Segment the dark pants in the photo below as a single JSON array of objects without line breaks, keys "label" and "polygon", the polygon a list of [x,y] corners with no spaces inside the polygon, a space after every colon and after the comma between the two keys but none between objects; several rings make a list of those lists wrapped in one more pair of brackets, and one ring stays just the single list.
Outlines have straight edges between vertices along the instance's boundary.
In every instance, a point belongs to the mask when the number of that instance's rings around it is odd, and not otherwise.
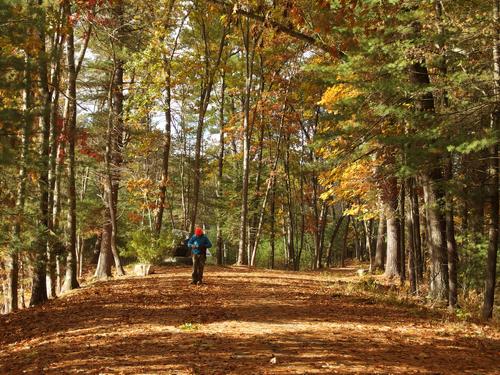
[{"label": "dark pants", "polygon": [[204,267],[206,259],[206,255],[202,254],[193,254],[192,256],[193,262],[193,266],[192,279],[193,283],[203,282],[203,275]]}]

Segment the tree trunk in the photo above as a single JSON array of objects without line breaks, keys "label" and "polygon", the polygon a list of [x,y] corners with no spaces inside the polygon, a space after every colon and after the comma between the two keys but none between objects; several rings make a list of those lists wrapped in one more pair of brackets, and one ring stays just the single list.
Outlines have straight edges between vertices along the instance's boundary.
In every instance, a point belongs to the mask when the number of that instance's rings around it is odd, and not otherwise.
[{"label": "tree trunk", "polygon": [[[59,108],[59,97],[61,56],[64,48],[65,33],[62,29],[65,27],[67,18],[64,12],[64,4],[60,3],[59,8],[54,36],[51,41],[51,53],[50,60],[52,64],[50,75],[49,94],[51,98],[50,123],[49,150],[49,170],[48,174],[49,178],[48,195],[48,199],[49,231],[57,234],[52,215],[54,211],[54,199],[56,192],[56,175],[58,140],[60,129],[59,116],[58,112]],[[58,290],[57,277],[56,254],[59,241],[49,241],[48,246],[48,265],[47,284],[48,294],[50,298],[55,297]]]},{"label": "tree trunk", "polygon": [[[333,251],[335,239],[339,231],[342,222],[345,216],[341,213],[339,218],[336,223],[331,235],[330,240],[327,257],[327,267],[330,268],[333,262]],[[334,212],[332,217],[335,217]],[[333,212],[333,208],[332,206],[332,210]]]},{"label": "tree trunk", "polygon": [[[270,192],[273,190],[274,195],[276,172],[278,164],[281,146],[282,138],[282,131],[284,124],[285,118],[286,104],[286,100],[282,107],[282,114],[280,119],[279,132],[279,136],[277,146],[276,153],[267,183],[266,189],[260,210],[259,215],[257,229],[255,235],[253,247],[251,255],[250,264],[254,265],[257,250],[260,240],[264,219],[265,210]],[[274,265],[274,257],[272,262]],[[273,216],[272,220],[274,220]]]},{"label": "tree trunk", "polygon": [[418,197],[415,191],[415,178],[410,178],[408,181],[408,206],[407,219],[409,238],[408,242],[409,246],[408,253],[410,258],[408,264],[414,268],[409,268],[410,278],[410,287],[413,288],[411,279],[413,276],[415,293],[418,293],[419,286],[422,282],[423,276],[423,269],[421,251],[420,222],[418,202]]},{"label": "tree trunk", "polygon": [[384,199],[387,228],[387,236],[386,240],[387,244],[385,271],[385,276],[391,278],[399,277],[400,275],[399,257],[400,251],[400,221],[398,215],[398,201],[397,182],[396,178],[392,177],[388,179],[388,185],[384,193]]},{"label": "tree trunk", "polygon": [[[6,279],[0,276],[0,280],[2,288],[2,293],[1,295],[3,299],[3,303],[0,307],[0,315],[3,314],[7,314],[11,312],[12,310],[10,307],[11,302],[11,298],[9,290],[9,281],[8,279],[9,275],[6,275]],[[6,266],[2,259],[0,259],[0,272],[2,275],[7,271]]]},{"label": "tree trunk", "polygon": [[111,277],[111,263],[112,265],[111,247],[110,243],[111,239],[111,224],[108,222],[106,222],[103,227],[101,236],[99,256],[95,274],[95,277],[99,279]]},{"label": "tree trunk", "polygon": [[[482,315],[484,319],[492,318],[496,283],[496,271],[498,247],[499,225],[499,150],[498,142],[490,147],[489,154],[489,172],[490,186],[489,197],[491,208],[491,212],[488,225],[489,229],[489,236],[488,256],[486,270],[485,292]],[[494,92],[496,101],[498,104],[500,93],[500,0],[494,0],[493,5],[493,17],[495,28],[493,47],[493,66]],[[493,131],[498,135],[500,131],[500,106],[497,104],[491,117],[491,126]]]},{"label": "tree trunk", "polygon": [[356,223],[357,222],[353,220],[352,226],[354,231],[355,239],[355,252],[354,256],[358,261],[362,259],[360,259],[361,250],[360,237]]},{"label": "tree trunk", "polygon": [[216,194],[218,202],[217,215],[217,233],[216,237],[217,251],[217,265],[222,265],[224,261],[223,256],[223,241],[221,223],[223,214],[221,206],[223,198],[222,195],[222,186],[223,172],[225,149],[225,133],[224,129],[225,123],[224,116],[225,94],[225,69],[223,69],[221,79],[221,101],[219,115],[219,149],[218,162],[217,185],[217,189]]},{"label": "tree trunk", "polygon": [[[109,113],[107,135],[107,143],[105,155],[105,162],[107,172],[105,178],[105,185],[108,192],[107,197],[108,215],[108,219],[111,225],[110,247],[117,275],[121,276],[125,274],[118,252],[116,244],[118,233],[117,219],[118,197],[119,190],[121,169],[123,162],[122,154],[124,145],[124,131],[123,108],[124,97],[123,88],[124,62],[121,58],[115,56],[113,62],[114,66],[109,93],[108,92]],[[118,41],[122,43],[125,37],[124,8],[124,1],[120,0],[113,4],[113,16],[117,19],[120,26],[118,37]]]},{"label": "tree trunk", "polygon": [[[122,156],[123,142],[123,62],[118,59],[115,63],[114,78],[112,82],[109,100],[110,106],[107,135],[107,149],[105,155],[105,161],[107,170],[105,186],[107,186],[108,208],[108,216],[111,226],[111,235],[110,239],[111,253],[113,257],[117,275],[121,276],[125,274],[119,256],[116,244],[117,234],[117,219],[118,197],[120,178],[120,168],[123,162]],[[119,2],[117,14],[123,16],[123,3]]]},{"label": "tree trunk", "polygon": [[171,106],[171,71],[170,60],[165,62],[166,78],[165,87],[166,91],[165,116],[165,128],[163,149],[162,170],[162,175],[160,185],[159,199],[158,206],[158,211],[155,220],[155,235],[159,238],[161,231],[165,204],[166,190],[169,177],[169,164],[171,141],[171,125],[172,121]]},{"label": "tree trunk", "polygon": [[321,204],[321,208],[318,219],[316,220],[317,224],[315,236],[315,268],[318,269],[322,268],[323,265],[322,262],[324,246],[324,234],[325,230],[328,211],[328,208],[325,201]]},{"label": "tree trunk", "polygon": [[[187,231],[189,228],[188,224],[189,208],[189,187],[186,187],[186,160],[188,155],[187,140],[186,133],[186,129],[184,115],[184,100],[181,105],[180,126],[181,130],[181,134],[180,136],[182,144],[182,148],[180,158],[180,177],[181,200],[183,223],[183,229]],[[189,175],[187,180],[190,181]]]},{"label": "tree trunk", "polygon": [[276,220],[275,215],[276,215],[275,208],[275,185],[274,183],[271,189],[271,195],[270,222],[271,220],[270,227],[270,244],[271,248],[270,259],[270,268],[273,269],[275,268],[275,224]]},{"label": "tree trunk", "polygon": [[[102,232],[101,252],[96,270],[95,277],[100,278],[105,278],[111,276],[111,265],[108,263],[113,257],[118,276],[124,274],[116,247],[117,224],[116,219],[116,211],[118,200],[119,178],[117,169],[121,163],[121,154],[122,143],[121,138],[123,129],[120,118],[122,108],[120,104],[123,98],[122,88],[123,70],[119,62],[115,61],[115,65],[111,79],[108,94],[108,108],[109,112],[106,136],[105,164],[106,170],[103,183],[104,185],[104,202],[106,207],[103,227]],[[116,120],[116,127],[114,124],[114,117]],[[114,103],[117,99],[119,103]]]},{"label": "tree trunk", "polygon": [[36,242],[34,251],[35,255],[35,261],[32,280],[32,289],[31,293],[30,306],[37,305],[44,302],[48,299],[46,279],[47,251],[47,241],[49,225],[48,200],[48,172],[50,128],[50,114],[51,98],[49,93],[45,34],[46,15],[41,0],[37,2],[41,9],[39,12],[41,18],[38,31],[38,38],[40,43],[39,60],[39,73],[42,109],[40,120],[41,124],[41,134],[39,182],[40,197],[39,198],[39,210],[40,234]]},{"label": "tree trunk", "polygon": [[19,259],[19,294],[21,306],[21,308],[26,308],[25,291],[25,282],[24,284],[25,276],[25,265],[26,263],[23,256],[21,255]]},{"label": "tree trunk", "polygon": [[435,181],[440,180],[440,171],[435,169],[434,175],[430,176],[426,174],[422,175],[422,179],[424,194],[424,198],[428,214],[427,220],[428,224],[428,245],[430,252],[430,287],[429,294],[431,298],[439,300],[447,300],[448,296],[448,277],[446,243],[445,238],[446,234],[445,223],[442,216],[442,210],[439,203],[442,202],[442,195],[438,193],[438,190],[435,185]]},{"label": "tree trunk", "polygon": [[20,163],[16,205],[16,215],[13,227],[13,238],[17,241],[10,250],[6,263],[7,282],[6,287],[6,293],[4,297],[4,313],[15,312],[18,308],[19,261],[19,249],[21,230],[21,222],[24,214],[24,210],[26,194],[27,166],[31,137],[33,117],[31,112],[33,108],[33,98],[31,64],[31,57],[27,54],[26,59],[25,75],[24,112],[21,159]]},{"label": "tree trunk", "polygon": [[399,277],[399,267],[398,256],[400,244],[400,240],[399,236],[400,232],[400,224],[398,219],[389,211],[387,221],[387,255],[385,267],[385,275],[390,278]]},{"label": "tree trunk", "polygon": [[[66,49],[68,68],[68,91],[70,103],[67,129],[68,133],[68,211],[67,226],[69,234],[69,242],[67,245],[67,256],[65,280],[61,291],[66,291],[80,287],[79,286],[77,275],[76,238],[76,193],[75,170],[75,151],[76,129],[76,117],[77,113],[76,100],[76,74],[74,50],[74,36],[73,27],[70,23],[67,27],[67,34]],[[64,12],[69,19],[71,13],[71,6],[69,0],[66,0],[64,4]]]},{"label": "tree trunk", "polygon": [[410,284],[410,289],[413,295],[417,293],[417,284],[415,254],[415,226],[413,221],[412,198],[412,181],[409,179],[408,186],[406,197],[405,201],[406,200],[408,208],[405,213],[406,230],[408,234],[407,243],[406,250],[407,248],[408,268],[408,276]]},{"label": "tree trunk", "polygon": [[250,103],[253,78],[253,73],[254,51],[250,49],[250,23],[247,18],[244,24],[243,39],[245,50],[245,91],[243,107],[244,116],[243,119],[243,163],[242,170],[243,174],[242,179],[242,195],[240,219],[238,256],[237,263],[239,265],[245,264],[247,260],[245,258],[245,251],[247,244],[247,229],[248,223],[247,219],[248,213],[248,199],[249,177],[249,171],[250,135],[251,131],[250,126]]},{"label": "tree trunk", "polygon": [[286,217],[287,221],[287,238],[286,251],[288,256],[289,262],[291,262],[291,269],[297,270],[298,266],[295,260],[295,240],[294,219],[293,206],[292,187],[290,175],[290,165],[289,138],[289,134],[285,135],[286,139],[285,148],[285,154],[284,161],[285,181],[287,204],[287,213]]},{"label": "tree trunk", "polygon": [[369,263],[369,272],[372,272],[373,266],[373,260],[372,243],[371,239],[372,235],[373,223],[373,219],[368,220],[368,221],[364,220],[363,222],[365,233],[365,247],[368,253]]},{"label": "tree trunk", "polygon": [[414,238],[414,242],[416,270],[417,286],[423,279],[424,261],[422,251],[422,242],[420,230],[421,230],[420,220],[419,205],[419,200],[418,195],[415,188],[416,182],[415,178],[411,178],[409,181],[409,191],[411,203],[412,219],[414,227],[413,234]]},{"label": "tree trunk", "polygon": [[[253,252],[256,236],[257,227],[259,219],[257,211],[258,206],[258,202],[261,195],[263,161],[264,139],[264,133],[265,127],[263,123],[263,118],[264,117],[260,116],[259,125],[259,134],[257,163],[254,194],[250,205],[252,212],[251,217],[249,221],[249,236],[247,245],[248,247],[248,254],[251,254],[251,258],[253,258]],[[253,117],[256,118],[256,109],[253,112]],[[254,258],[250,265],[254,266],[255,259]]]},{"label": "tree trunk", "polygon": [[345,267],[345,261],[347,246],[347,241],[348,237],[349,225],[352,217],[348,216],[344,235],[343,244],[343,245],[340,252],[340,267],[343,268]]},{"label": "tree trunk", "polygon": [[[61,183],[66,155],[66,144],[67,124],[69,121],[69,108],[70,106],[69,93],[68,89],[66,89],[63,113],[62,129],[60,129],[60,133],[65,135],[58,141],[57,148],[54,175],[53,200],[52,205],[52,229],[55,233],[59,231],[60,224],[61,202],[62,198],[61,189]],[[60,278],[61,278],[60,271],[60,256],[56,256],[55,262],[56,262],[56,288],[57,290],[61,287]]]},{"label": "tree trunk", "polygon": [[[431,264],[430,268],[430,289],[429,294],[432,299],[445,300],[448,298],[448,274],[446,242],[446,227],[441,204],[443,200],[443,193],[438,187],[442,177],[440,167],[441,163],[441,159],[438,155],[432,163],[438,167],[431,166],[431,170],[422,172],[422,181],[424,192],[424,197],[428,214],[427,220],[428,228],[428,244],[430,251]],[[430,80],[427,68],[424,61],[415,61],[410,68],[410,82],[416,86],[424,88],[430,85]],[[433,93],[429,91],[417,98],[415,102],[418,111],[433,114],[435,113],[435,106]],[[418,29],[417,24],[414,29]]]},{"label": "tree trunk", "polygon": [[[455,238],[454,213],[454,206],[452,194],[448,192],[451,190],[448,187],[446,195],[445,206],[446,240],[448,260],[448,270],[449,294],[448,299],[450,308],[454,309],[457,304],[457,294],[458,282],[457,277],[458,255],[457,246]],[[451,181],[453,177],[452,166],[453,168],[451,153],[448,157],[447,165],[445,169],[445,177],[447,181]]]},{"label": "tree trunk", "polygon": [[401,182],[401,187],[399,203],[400,232],[400,242],[399,257],[400,275],[400,279],[401,283],[404,283],[406,279],[406,274],[405,270],[406,266],[405,251],[405,227],[404,222],[406,214],[405,213],[405,195],[406,185],[404,181]]},{"label": "tree trunk", "polygon": [[206,113],[209,104],[215,75],[219,68],[221,58],[225,43],[228,28],[224,27],[219,45],[218,54],[215,63],[211,67],[209,63],[210,58],[207,46],[208,43],[204,20],[202,18],[201,23],[202,34],[205,44],[205,68],[200,97],[200,105],[198,113],[198,121],[196,133],[195,156],[193,169],[194,173],[193,194],[190,222],[190,232],[193,233],[196,223],[199,200],[200,187],[201,181],[201,147]]},{"label": "tree trunk", "polygon": [[[454,309],[457,304],[457,266],[458,260],[457,247],[455,239],[454,216],[454,208],[453,195],[450,187],[448,187],[444,195],[445,201],[445,211],[444,213],[446,242],[448,263],[448,287],[449,291],[448,300],[450,309]],[[440,54],[439,69],[444,78],[447,74],[447,55],[445,42],[446,38],[445,29],[443,25],[443,5],[441,0],[435,0],[435,7],[439,37],[438,45]],[[445,179],[449,184],[453,177],[453,155],[448,153],[445,163],[444,174]],[[446,108],[449,106],[448,95],[445,89],[438,96],[437,102],[441,108]]]},{"label": "tree trunk", "polygon": [[386,221],[383,209],[381,209],[379,216],[378,228],[377,233],[377,238],[375,254],[374,265],[374,270],[384,270],[384,245],[385,241],[384,239],[385,235]]}]

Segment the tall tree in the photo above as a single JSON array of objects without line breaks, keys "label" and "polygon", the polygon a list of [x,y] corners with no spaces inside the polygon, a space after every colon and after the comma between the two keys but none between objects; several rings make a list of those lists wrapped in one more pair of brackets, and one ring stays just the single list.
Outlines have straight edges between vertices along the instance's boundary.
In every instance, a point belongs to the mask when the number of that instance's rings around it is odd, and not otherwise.
[{"label": "tall tree", "polygon": [[252,130],[251,125],[250,113],[251,107],[251,97],[253,82],[253,77],[255,50],[255,43],[253,40],[250,29],[250,21],[247,17],[242,20],[242,29],[244,50],[245,68],[245,82],[243,98],[243,152],[241,206],[240,218],[238,256],[236,264],[241,265],[249,261],[245,253],[247,247],[248,211],[248,195],[250,167],[250,139]]},{"label": "tall tree", "polygon": [[36,257],[32,281],[32,288],[31,292],[30,307],[44,302],[48,299],[47,294],[46,274],[47,256],[47,243],[49,224],[48,199],[48,163],[50,155],[49,152],[50,124],[50,112],[51,100],[48,79],[48,70],[46,42],[46,11],[41,0],[39,0],[38,5],[31,9],[37,13],[37,28],[36,32],[39,44],[38,59],[39,89],[41,94],[39,99],[41,111],[40,121],[41,137],[38,166],[40,175],[39,180],[39,188],[40,192],[39,203],[39,219],[40,235],[35,245],[35,251]]},{"label": "tall tree", "polygon": [[500,0],[493,0],[493,25],[494,29],[493,48],[493,83],[495,103],[491,117],[491,130],[496,139],[489,151],[489,168],[490,188],[489,197],[491,208],[489,223],[487,268],[485,288],[485,294],[482,312],[483,318],[488,319],[492,317],[493,311],[496,280],[496,270],[498,249],[499,231],[499,164],[498,139],[500,132],[500,107],[499,103],[500,93]]},{"label": "tall tree", "polygon": [[203,73],[201,81],[198,112],[198,118],[196,130],[196,138],[193,170],[194,174],[192,207],[190,218],[190,232],[193,234],[197,219],[201,181],[201,151],[206,114],[209,105],[215,78],[218,71],[221,61],[228,29],[228,25],[224,24],[220,32],[218,45],[215,55],[215,59],[212,55],[210,46],[212,41],[210,39],[211,35],[204,12],[206,10],[197,3],[197,8],[195,13],[195,18],[199,25],[203,47]]},{"label": "tall tree", "polygon": [[[69,240],[67,244],[67,256],[65,280],[61,290],[63,291],[74,289],[79,287],[77,271],[76,241],[77,237],[76,214],[76,200],[75,163],[76,126],[77,112],[76,70],[75,61],[74,33],[73,26],[70,21],[67,26],[66,49],[68,72],[68,91],[70,104],[69,105],[69,113],[67,126],[68,142],[68,211],[67,224],[69,235]],[[71,4],[69,0],[66,0],[64,4],[64,14],[69,20],[71,16]]]}]

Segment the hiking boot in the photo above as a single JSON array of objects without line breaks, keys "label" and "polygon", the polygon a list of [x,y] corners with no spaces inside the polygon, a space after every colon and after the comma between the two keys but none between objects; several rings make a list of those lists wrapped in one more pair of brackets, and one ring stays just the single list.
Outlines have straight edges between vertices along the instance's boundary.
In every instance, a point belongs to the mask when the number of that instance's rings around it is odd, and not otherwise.
[{"label": "hiking boot", "polygon": [[198,283],[196,281],[192,281],[188,284],[192,285],[196,285]]},{"label": "hiking boot", "polygon": [[202,281],[198,281],[197,284],[198,285],[202,285],[203,284]]}]

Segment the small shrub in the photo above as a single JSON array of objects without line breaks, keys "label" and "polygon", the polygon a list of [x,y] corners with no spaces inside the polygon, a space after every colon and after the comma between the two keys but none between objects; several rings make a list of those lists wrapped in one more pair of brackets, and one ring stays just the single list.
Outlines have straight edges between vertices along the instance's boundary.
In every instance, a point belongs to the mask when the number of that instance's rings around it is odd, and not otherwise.
[{"label": "small shrub", "polygon": [[198,324],[194,324],[190,322],[186,322],[179,326],[180,329],[184,331],[194,331],[199,329],[199,325]]},{"label": "small shrub", "polygon": [[472,316],[472,314],[464,309],[458,308],[455,310],[455,314],[458,319],[462,321],[466,321],[470,319]]},{"label": "small shrub", "polygon": [[458,267],[458,280],[463,295],[465,296],[474,291],[482,290],[484,286],[485,273],[485,269],[488,247],[488,240],[486,236],[475,234],[474,235],[466,234],[464,235],[457,235],[457,245],[460,250],[460,255]]},{"label": "small shrub", "polygon": [[123,256],[134,257],[140,262],[143,263],[156,264],[162,261],[166,251],[165,243],[171,242],[170,239],[163,237],[159,239],[155,238],[153,234],[147,229],[143,228],[132,232],[129,240],[124,251],[122,251]]},{"label": "small shrub", "polygon": [[372,291],[373,292],[378,290],[379,286],[374,277],[370,276],[366,277],[364,277],[359,283],[359,288],[362,290],[368,291]]}]

